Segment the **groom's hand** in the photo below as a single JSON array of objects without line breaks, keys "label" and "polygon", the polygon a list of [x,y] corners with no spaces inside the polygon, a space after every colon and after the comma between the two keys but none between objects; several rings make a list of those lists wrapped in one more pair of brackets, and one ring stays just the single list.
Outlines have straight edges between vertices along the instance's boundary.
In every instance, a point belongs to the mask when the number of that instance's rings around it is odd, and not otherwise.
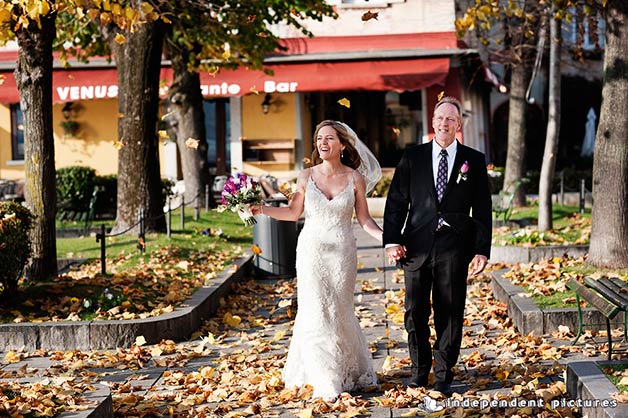
[{"label": "groom's hand", "polygon": [[385,250],[388,260],[389,264],[394,264],[398,261],[406,256],[406,250],[405,246],[398,245],[394,245],[394,246],[387,247]]},{"label": "groom's hand", "polygon": [[475,275],[483,271],[486,266],[488,262],[487,256],[476,254],[471,263],[471,275]]}]

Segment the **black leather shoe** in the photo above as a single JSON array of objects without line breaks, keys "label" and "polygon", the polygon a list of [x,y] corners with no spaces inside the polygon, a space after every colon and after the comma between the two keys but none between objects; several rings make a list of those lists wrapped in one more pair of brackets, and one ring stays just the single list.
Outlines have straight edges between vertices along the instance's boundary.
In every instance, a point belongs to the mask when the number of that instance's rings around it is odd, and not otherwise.
[{"label": "black leather shoe", "polygon": [[409,381],[408,386],[412,388],[423,387],[427,387],[428,383],[428,377],[429,373],[421,373],[413,371],[412,375]]},{"label": "black leather shoe", "polygon": [[433,389],[440,392],[447,397],[451,396],[453,392],[451,388],[451,384],[450,383],[442,382],[436,382]]}]

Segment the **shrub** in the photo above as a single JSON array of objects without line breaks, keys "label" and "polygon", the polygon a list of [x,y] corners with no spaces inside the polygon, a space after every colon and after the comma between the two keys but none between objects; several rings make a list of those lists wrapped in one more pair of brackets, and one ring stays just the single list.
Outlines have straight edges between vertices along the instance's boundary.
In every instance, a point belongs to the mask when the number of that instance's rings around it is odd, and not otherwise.
[{"label": "shrub", "polygon": [[0,267],[0,283],[2,287],[0,294],[4,298],[15,292],[17,288],[17,283],[32,252],[31,242],[29,233],[33,223],[34,217],[30,210],[13,201],[0,202]]},{"label": "shrub", "polygon": [[70,166],[72,167],[59,168],[56,172],[57,207],[62,210],[71,210],[77,212],[85,212],[89,210],[89,204],[94,189],[96,174],[93,168],[78,166]]},{"label": "shrub", "polygon": [[368,197],[387,197],[388,192],[392,181],[392,172],[382,172],[382,176],[371,192],[370,192]]}]

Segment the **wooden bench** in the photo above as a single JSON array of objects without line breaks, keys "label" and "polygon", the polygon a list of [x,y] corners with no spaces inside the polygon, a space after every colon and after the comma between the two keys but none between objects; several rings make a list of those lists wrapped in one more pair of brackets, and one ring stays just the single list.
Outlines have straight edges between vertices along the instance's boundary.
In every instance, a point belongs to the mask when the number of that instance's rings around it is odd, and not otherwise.
[{"label": "wooden bench", "polygon": [[567,287],[575,292],[576,296],[578,311],[578,329],[577,334],[572,344],[575,344],[581,335],[584,326],[603,325],[598,323],[584,323],[583,318],[582,308],[580,304],[580,298],[584,299],[588,304],[605,316],[609,350],[608,351],[608,358],[610,361],[612,354],[612,341],[610,321],[619,313],[623,311],[624,333],[624,341],[628,341],[627,329],[628,299],[628,283],[625,282],[618,278],[605,278],[596,279],[588,277],[584,279],[584,285],[574,279],[570,279],[567,284]]}]

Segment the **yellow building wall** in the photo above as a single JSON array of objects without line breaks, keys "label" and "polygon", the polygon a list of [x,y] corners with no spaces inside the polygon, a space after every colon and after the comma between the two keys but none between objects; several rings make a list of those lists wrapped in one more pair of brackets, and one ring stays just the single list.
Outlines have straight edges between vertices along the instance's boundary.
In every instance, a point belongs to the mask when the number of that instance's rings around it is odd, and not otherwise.
[{"label": "yellow building wall", "polygon": [[78,165],[94,168],[98,174],[103,175],[117,173],[118,165],[118,152],[114,145],[114,140],[118,140],[117,133],[118,112],[116,99],[105,99],[75,102],[72,119],[79,123],[80,127],[77,135],[67,135],[60,124],[64,119],[62,113],[63,104],[55,105],[53,110],[55,146],[55,164],[56,168]]},{"label": "yellow building wall", "polygon": [[23,162],[16,162],[12,161],[11,125],[11,113],[9,105],[0,104],[0,179],[7,179],[11,180],[23,178],[24,168]]},{"label": "yellow building wall", "polygon": [[295,159],[296,141],[303,138],[297,138],[296,103],[296,96],[292,93],[284,93],[282,94],[271,94],[270,108],[267,114],[263,113],[262,106],[265,96],[264,94],[243,96],[242,101],[242,136],[243,154],[247,148],[260,148],[260,160],[256,161],[247,160],[243,161],[243,169],[245,173],[257,176],[267,173],[279,177],[295,173]]}]

